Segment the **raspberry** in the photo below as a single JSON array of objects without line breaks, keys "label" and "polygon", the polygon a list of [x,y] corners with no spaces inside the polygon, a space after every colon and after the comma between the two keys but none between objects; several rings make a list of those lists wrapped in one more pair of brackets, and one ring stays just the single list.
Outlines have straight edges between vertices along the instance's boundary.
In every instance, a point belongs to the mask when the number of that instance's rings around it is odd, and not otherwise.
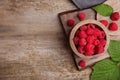
[{"label": "raspberry", "polygon": [[104,52],[104,48],[101,44],[95,47],[95,51],[97,54],[102,53]]},{"label": "raspberry", "polygon": [[75,21],[72,19],[71,19],[67,21],[67,25],[70,26],[74,26]]},{"label": "raspberry", "polygon": [[95,38],[95,36],[88,36],[86,40],[87,40],[88,43],[93,43]]},{"label": "raspberry", "polygon": [[101,35],[101,31],[99,29],[95,28],[94,31],[94,35],[96,36],[100,36]]},{"label": "raspberry", "polygon": [[79,40],[79,45],[81,46],[85,46],[87,43],[86,39],[82,38]]},{"label": "raspberry", "polygon": [[87,26],[84,25],[80,27],[80,30],[83,31],[87,30]]},{"label": "raspberry", "polygon": [[106,45],[106,40],[105,39],[101,39],[100,42],[101,45],[104,46]]},{"label": "raspberry", "polygon": [[79,36],[81,38],[87,38],[87,35],[85,31],[80,31]]},{"label": "raspberry", "polygon": [[115,21],[119,20],[120,16],[119,12],[116,12],[112,13],[112,14],[110,18],[111,18],[111,20]]},{"label": "raspberry", "polygon": [[83,46],[79,46],[78,48],[78,52],[83,54],[85,51],[84,52],[84,47]]},{"label": "raspberry", "polygon": [[83,68],[86,67],[86,62],[83,60],[82,59],[79,63],[79,66]]},{"label": "raspberry", "polygon": [[79,37],[79,33],[82,31],[78,30],[77,30],[75,34],[75,35]]},{"label": "raspberry", "polygon": [[94,40],[93,44],[96,45],[97,45],[101,42],[97,39],[95,40]]},{"label": "raspberry", "polygon": [[116,23],[112,22],[111,24],[110,22],[109,29],[109,30],[114,31],[118,30],[118,27]]},{"label": "raspberry", "polygon": [[92,35],[94,32],[94,30],[90,28],[88,28],[86,32],[88,35]]},{"label": "raspberry", "polygon": [[104,31],[96,25],[95,25],[91,23],[89,24],[88,24],[81,26],[80,27],[75,34],[75,37],[73,38],[74,44],[75,44],[78,51],[80,53],[86,56],[91,56],[97,54],[105,52],[104,51],[104,47],[106,44],[106,35]]},{"label": "raspberry", "polygon": [[87,15],[83,12],[79,12],[81,13],[78,13],[78,17],[80,21],[84,20],[86,16]]},{"label": "raspberry", "polygon": [[107,27],[108,23],[108,21],[106,20],[100,20],[100,21],[103,25]]},{"label": "raspberry", "polygon": [[75,45],[78,45],[79,39],[78,37],[74,37],[74,39],[73,40]]},{"label": "raspberry", "polygon": [[86,51],[85,54],[86,56],[90,56],[94,55],[94,51]]},{"label": "raspberry", "polygon": [[86,52],[87,51],[90,51],[94,49],[95,46],[92,44],[88,43],[85,47]]},{"label": "raspberry", "polygon": [[104,39],[105,37],[106,36],[104,31],[101,31],[101,33],[99,37],[99,39]]},{"label": "raspberry", "polygon": [[90,28],[94,29],[95,27],[95,25],[91,23],[89,25],[88,23],[88,28]]}]

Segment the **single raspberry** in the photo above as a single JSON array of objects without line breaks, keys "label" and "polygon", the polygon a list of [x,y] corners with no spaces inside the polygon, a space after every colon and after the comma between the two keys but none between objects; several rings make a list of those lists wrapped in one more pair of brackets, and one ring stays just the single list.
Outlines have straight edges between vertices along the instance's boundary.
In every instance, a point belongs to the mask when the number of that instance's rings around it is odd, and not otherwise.
[{"label": "single raspberry", "polygon": [[75,36],[78,36],[79,38],[79,33],[82,31],[78,30],[77,30],[75,34]]},{"label": "single raspberry", "polygon": [[99,29],[95,28],[94,31],[94,36],[100,36],[101,35],[101,31]]},{"label": "single raspberry", "polygon": [[79,40],[79,45],[81,46],[85,46],[87,43],[86,39],[82,38]]},{"label": "single raspberry", "polygon": [[87,38],[87,35],[85,31],[80,31],[79,36],[81,38]]},{"label": "single raspberry", "polygon": [[72,19],[71,19],[67,21],[67,25],[71,27],[72,26],[74,26],[75,21]]},{"label": "single raspberry", "polygon": [[112,13],[112,14],[110,18],[111,18],[111,20],[115,21],[119,20],[120,16],[119,12],[116,12]]},{"label": "single raspberry", "polygon": [[103,25],[107,27],[108,25],[108,21],[106,20],[100,20],[100,21]]},{"label": "single raspberry", "polygon": [[101,45],[104,46],[106,45],[106,40],[105,39],[101,39],[100,42]]},{"label": "single raspberry", "polygon": [[83,31],[87,30],[87,26],[85,25],[81,26],[80,25],[80,30]]},{"label": "single raspberry", "polygon": [[95,39],[95,36],[88,36],[86,40],[87,40],[88,43],[93,43]]},{"label": "single raspberry", "polygon": [[96,47],[92,44],[88,43],[85,47],[86,52],[87,51],[90,51],[94,49]]},{"label": "single raspberry", "polygon": [[76,38],[75,36],[73,40],[75,45],[78,45],[79,41],[79,39],[76,35]]},{"label": "single raspberry", "polygon": [[113,23],[110,23],[109,28],[109,30],[114,31],[118,30],[118,26],[115,22],[111,22]]},{"label": "single raspberry", "polygon": [[85,52],[84,49],[84,47],[83,46],[79,46],[78,48],[78,52],[82,54]]},{"label": "single raspberry", "polygon": [[94,29],[95,27],[95,25],[91,23],[89,25],[88,23],[88,28],[90,28]]},{"label": "single raspberry", "polygon": [[81,13],[77,13],[79,14],[77,15],[80,21],[84,20],[86,16],[87,15],[83,12],[79,12]]},{"label": "single raspberry", "polygon": [[104,39],[106,36],[104,31],[101,31],[100,37],[99,35],[98,38],[100,39]]},{"label": "single raspberry", "polygon": [[95,47],[95,51],[97,54],[102,53],[104,52],[104,48],[100,43],[99,45]]},{"label": "single raspberry", "polygon": [[86,51],[85,54],[85,56],[90,56],[94,55],[94,51]]},{"label": "single raspberry", "polygon": [[88,28],[86,32],[88,35],[92,35],[94,32],[94,30],[90,28]]},{"label": "single raspberry", "polygon": [[83,60],[82,59],[79,63],[79,66],[83,68],[86,67],[86,62]]},{"label": "single raspberry", "polygon": [[95,39],[93,43],[95,45],[101,44],[99,43],[101,42],[97,39]]}]

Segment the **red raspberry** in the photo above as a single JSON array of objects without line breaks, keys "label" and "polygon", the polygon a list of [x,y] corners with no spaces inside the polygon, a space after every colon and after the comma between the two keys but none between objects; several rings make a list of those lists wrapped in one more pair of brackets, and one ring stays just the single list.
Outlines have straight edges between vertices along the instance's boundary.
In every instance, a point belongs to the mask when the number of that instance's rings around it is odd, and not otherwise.
[{"label": "red raspberry", "polygon": [[87,40],[88,43],[93,43],[95,39],[95,36],[88,36],[86,40]]},{"label": "red raspberry", "polygon": [[86,52],[87,51],[90,51],[94,49],[96,47],[92,44],[88,43],[85,47]]},{"label": "red raspberry", "polygon": [[86,16],[87,15],[83,12],[79,12],[81,13],[78,13],[78,17],[80,21],[84,20]]},{"label": "red raspberry", "polygon": [[79,66],[83,68],[86,67],[86,62],[83,60],[82,59],[79,63]]},{"label": "red raspberry", "polygon": [[70,26],[74,26],[75,21],[72,19],[71,19],[67,21],[67,25]]},{"label": "red raspberry", "polygon": [[105,37],[106,36],[104,31],[101,31],[101,33],[99,37],[99,39],[104,39]]},{"label": "red raspberry", "polygon": [[93,44],[96,45],[97,45],[101,42],[97,39],[95,40],[94,40]]},{"label": "red raspberry", "polygon": [[101,45],[104,46],[106,45],[106,40],[105,39],[101,39],[100,42]]},{"label": "red raspberry", "polygon": [[99,29],[95,28],[94,31],[94,36],[100,36],[101,35],[101,31]]},{"label": "red raspberry", "polygon": [[78,48],[78,52],[83,54],[85,51],[84,52],[84,47],[83,46],[79,46]]},{"label": "red raspberry", "polygon": [[79,45],[81,46],[85,46],[87,43],[86,39],[82,38],[79,40]]},{"label": "red raspberry", "polygon": [[94,51],[86,51],[85,54],[86,56],[90,56],[94,55]]},{"label": "red raspberry", "polygon": [[101,44],[95,47],[95,51],[97,54],[102,53],[104,52],[104,48]]},{"label": "red raspberry", "polygon": [[80,27],[80,30],[83,31],[87,30],[87,26],[84,25]]},{"label": "red raspberry", "polygon": [[118,25],[116,23],[112,22],[111,24],[110,22],[109,29],[109,30],[114,31],[118,30]]},{"label": "red raspberry", "polygon": [[90,28],[88,28],[86,32],[88,35],[92,35],[94,32],[94,30]]},{"label": "red raspberry", "polygon": [[80,31],[79,36],[81,38],[87,38],[87,35],[85,31]]},{"label": "red raspberry", "polygon": [[82,31],[78,30],[77,30],[75,34],[75,35],[79,37],[79,33]]},{"label": "red raspberry", "polygon": [[78,45],[79,39],[78,37],[74,37],[74,39],[73,40],[75,45]]},{"label": "red raspberry", "polygon": [[115,21],[119,20],[120,16],[119,12],[116,12],[112,13],[112,14],[110,18],[111,18],[111,20]]},{"label": "red raspberry", "polygon": [[107,27],[108,23],[108,21],[106,20],[100,20],[100,21],[103,25]]},{"label": "red raspberry", "polygon": [[91,23],[89,25],[88,23],[88,28],[90,28],[94,29],[95,27],[95,25]]}]

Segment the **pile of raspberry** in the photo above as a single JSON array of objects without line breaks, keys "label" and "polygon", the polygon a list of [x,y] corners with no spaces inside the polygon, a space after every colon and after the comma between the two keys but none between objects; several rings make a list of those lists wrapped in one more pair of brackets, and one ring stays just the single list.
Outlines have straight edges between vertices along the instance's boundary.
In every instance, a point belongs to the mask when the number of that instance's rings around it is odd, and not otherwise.
[{"label": "pile of raspberry", "polygon": [[90,23],[91,24],[88,24],[81,26],[80,27],[76,32],[74,37],[73,40],[76,47],[79,53],[85,55],[86,56],[90,56],[102,53],[104,52],[104,48],[106,44],[106,36],[104,31],[98,26],[94,24]]}]

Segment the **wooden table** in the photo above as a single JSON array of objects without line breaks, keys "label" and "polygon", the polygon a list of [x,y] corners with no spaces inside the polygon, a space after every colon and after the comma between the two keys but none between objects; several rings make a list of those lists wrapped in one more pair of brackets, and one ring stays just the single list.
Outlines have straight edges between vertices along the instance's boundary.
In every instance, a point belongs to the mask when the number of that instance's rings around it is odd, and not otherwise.
[{"label": "wooden table", "polygon": [[68,1],[70,0],[0,0],[0,80],[89,80],[89,76],[91,72],[91,71],[90,67],[82,71],[77,71],[77,70],[72,57],[70,53],[72,52],[66,44],[66,40],[58,19],[57,14],[64,11],[74,9],[76,8],[73,4]]}]

